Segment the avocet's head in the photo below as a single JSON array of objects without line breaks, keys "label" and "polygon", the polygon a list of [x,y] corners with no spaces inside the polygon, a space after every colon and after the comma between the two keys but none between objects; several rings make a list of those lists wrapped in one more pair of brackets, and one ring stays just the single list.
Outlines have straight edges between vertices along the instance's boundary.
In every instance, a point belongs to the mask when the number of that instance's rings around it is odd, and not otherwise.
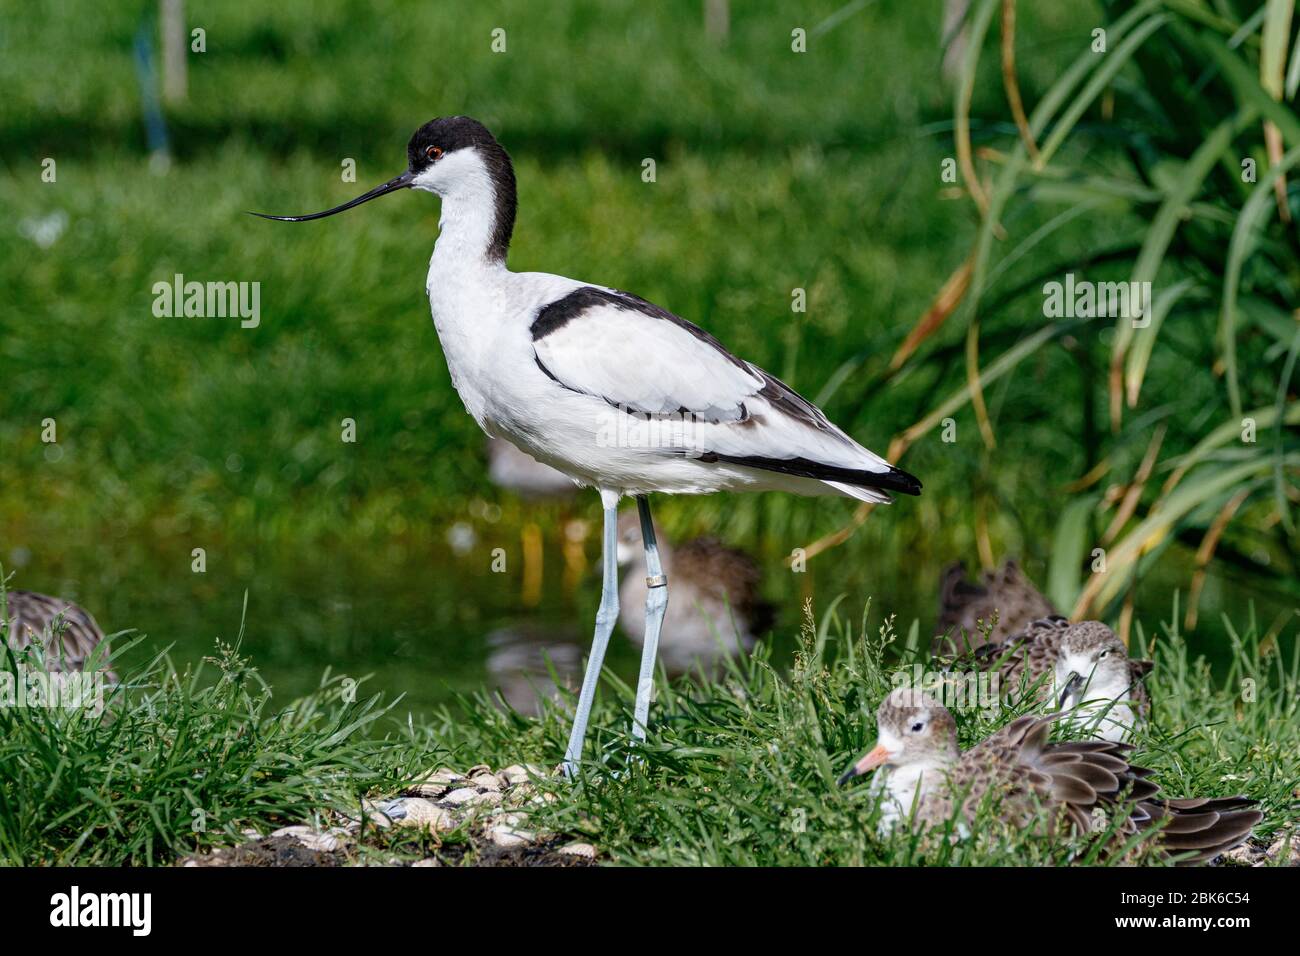
[{"label": "avocet's head", "polygon": [[947,710],[923,692],[912,688],[900,687],[891,692],[882,703],[877,713],[878,735],[877,744],[838,779],[841,785],[856,777],[881,766],[897,768],[916,763],[944,765],[955,761],[959,755],[955,720]]},{"label": "avocet's head", "polygon": [[509,243],[516,213],[516,189],[513,168],[508,155],[485,125],[470,117],[454,116],[434,119],[417,129],[407,144],[408,167],[402,174],[342,205],[316,213],[297,216],[276,216],[252,213],[267,219],[298,222],[326,218],[400,189],[413,188],[434,193],[444,198],[462,198],[478,203],[484,215],[491,217],[491,252],[503,258]]},{"label": "avocet's head", "polygon": [[463,192],[478,192],[490,187],[494,191],[507,191],[513,197],[515,190],[515,181],[510,157],[483,124],[469,117],[456,116],[434,119],[418,129],[411,138],[407,147],[408,171],[411,187],[428,191],[444,197]]},{"label": "avocet's head", "polygon": [[1055,691],[1061,708],[1072,706],[1089,699],[1114,699],[1120,696],[1132,681],[1127,651],[1122,642],[1112,629],[1099,621],[1085,621],[1071,625],[1062,634],[1054,670]]}]

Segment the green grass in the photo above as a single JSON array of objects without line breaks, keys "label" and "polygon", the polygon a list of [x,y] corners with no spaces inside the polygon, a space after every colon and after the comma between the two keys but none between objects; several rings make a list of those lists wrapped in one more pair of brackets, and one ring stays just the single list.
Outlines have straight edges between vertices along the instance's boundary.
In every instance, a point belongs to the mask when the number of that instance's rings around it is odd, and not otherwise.
[{"label": "green grass", "polygon": [[[883,839],[876,834],[879,809],[864,787],[837,790],[834,778],[875,739],[875,709],[891,687],[892,673],[918,657],[893,631],[892,618],[869,626],[866,612],[857,623],[831,610],[815,625],[808,617],[793,667],[783,675],[761,653],[734,668],[725,682],[663,688],[654,708],[655,727],[643,766],[619,780],[598,774],[539,813],[540,824],[585,834],[621,863],[697,865],[1010,865],[1069,863],[1077,849],[1023,834],[1006,834],[985,818],[974,829],[990,838],[951,844],[901,832]],[[1267,817],[1256,833],[1266,835],[1300,818],[1300,724],[1296,700],[1300,668],[1295,640],[1262,656],[1253,629],[1238,640],[1229,674],[1214,679],[1205,661],[1191,659],[1175,625],[1163,628],[1151,690],[1156,706],[1153,726],[1137,738],[1135,761],[1152,768],[1170,795],[1247,793],[1261,801]],[[557,712],[537,724],[501,716],[481,703],[448,722],[446,733],[491,760],[521,753],[533,760],[553,759],[563,745],[564,717]],[[620,733],[630,720],[631,690],[621,686],[616,702],[606,699],[593,724],[610,766],[619,767],[626,756]],[[956,713],[963,748],[972,745],[1015,716],[1009,709],[990,720],[976,713]],[[1254,702],[1241,703],[1244,680],[1254,681]]]},{"label": "green grass", "polygon": [[[557,764],[568,730],[568,711],[556,706],[534,720],[501,709],[481,695],[420,724],[397,725],[377,698],[349,700],[346,685],[327,676],[316,693],[281,707],[235,648],[221,646],[203,666],[178,672],[161,656],[113,692],[104,713],[16,707],[0,707],[0,860],[10,864],[167,864],[196,850],[240,842],[239,832],[300,822],[321,825],[329,810],[356,811],[362,798],[390,796],[436,766]],[[878,809],[864,786],[838,790],[834,777],[874,739],[874,709],[889,689],[893,670],[916,659],[911,640],[898,640],[891,618],[877,624],[866,611],[854,622],[832,607],[814,624],[810,609],[793,667],[783,674],[762,650],[715,682],[661,683],[650,740],[627,771],[631,688],[607,681],[593,716],[588,769],[580,784],[549,783],[557,799],[534,808],[531,826],[597,843],[607,861],[622,864],[735,865],[1010,865],[1071,863],[1078,848],[1023,834],[1002,834],[987,819],[974,829],[985,837],[955,844],[912,835],[877,836]],[[1192,660],[1174,626],[1158,644],[1151,688],[1156,705],[1153,727],[1137,738],[1137,757],[1171,795],[1245,793],[1260,800],[1266,815],[1256,834],[1266,837],[1300,818],[1300,659],[1294,637],[1264,651],[1251,628],[1237,640],[1230,672],[1216,680],[1203,660]],[[367,844],[373,857],[415,859],[428,852],[428,845],[394,833]],[[1015,716],[1007,710],[995,716],[958,712],[961,740],[967,747]],[[11,653],[1,673],[14,674],[21,662]]]},{"label": "green grass", "polygon": [[[263,832],[291,821],[319,822],[329,808],[356,808],[364,789],[394,785],[415,754],[394,735],[375,741],[364,732],[386,712],[374,698],[347,705],[345,682],[325,676],[318,692],[284,707],[273,706],[269,690],[233,647],[223,645],[209,662],[178,671],[164,655],[127,677],[132,690],[112,690],[102,716],[83,710],[12,706],[0,707],[2,780],[0,784],[0,860],[10,865],[165,865],[198,848],[241,842],[240,829],[261,827]],[[29,675],[11,654],[2,675]]]}]

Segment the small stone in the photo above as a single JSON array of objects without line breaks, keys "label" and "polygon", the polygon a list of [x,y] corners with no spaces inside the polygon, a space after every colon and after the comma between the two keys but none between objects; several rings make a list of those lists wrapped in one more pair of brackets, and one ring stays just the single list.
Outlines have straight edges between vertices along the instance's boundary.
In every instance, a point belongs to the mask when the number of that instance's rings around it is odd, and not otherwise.
[{"label": "small stone", "polygon": [[463,780],[464,776],[446,767],[437,770],[428,775],[422,782],[426,784],[435,785],[445,785],[449,786]]},{"label": "small stone", "polygon": [[248,841],[255,841],[261,839],[262,835],[258,830],[252,828],[248,828],[241,831],[241,835]]},{"label": "small stone", "polygon": [[342,828],[332,828],[327,831],[319,831],[307,826],[298,825],[281,828],[271,833],[270,837],[292,837],[308,848],[320,852],[335,852],[351,842],[351,836]]},{"label": "small stone", "polygon": [[563,855],[568,855],[588,859],[595,859],[596,853],[596,849],[592,844],[580,842],[574,842],[561,847],[557,852]]},{"label": "small stone", "polygon": [[500,771],[498,776],[502,779],[507,786],[515,786],[528,783],[530,779],[529,771],[526,767],[516,764],[505,768]]},{"label": "small stone", "polygon": [[1247,844],[1243,844],[1228,851],[1223,854],[1223,860],[1239,865],[1250,866],[1254,865],[1258,855],[1259,851]]},{"label": "small stone", "polygon": [[535,841],[535,834],[528,830],[516,829],[506,824],[498,824],[490,829],[488,833],[490,839],[497,846],[503,848],[512,848],[526,845]]},{"label": "small stone", "polygon": [[437,867],[442,865],[435,857],[430,857],[414,862],[411,867]]},{"label": "small stone", "polygon": [[400,798],[391,802],[384,807],[384,811],[398,826],[419,828],[436,832],[454,829],[456,823],[451,813],[426,799],[416,797],[412,798]]},{"label": "small stone", "polygon": [[[393,821],[383,807],[366,799],[362,804],[362,809],[366,819],[369,823],[381,829],[389,827]],[[355,821],[351,827],[360,829],[360,821]]]},{"label": "small stone", "polygon": [[425,778],[414,785],[411,790],[419,796],[430,799],[437,799],[458,784],[462,783],[466,778],[448,768],[442,768],[429,774]]},{"label": "small stone", "polygon": [[1266,860],[1273,865],[1279,865],[1279,858],[1286,857],[1280,860],[1280,865],[1292,867],[1300,866],[1300,834],[1283,832],[1269,847],[1265,853]]},{"label": "small stone", "polygon": [[310,834],[314,831],[309,827],[304,825],[294,825],[280,828],[270,833],[269,837],[273,838],[280,837],[297,837]]},{"label": "small stone", "polygon": [[442,798],[443,802],[455,805],[467,804],[476,801],[479,796],[479,792],[475,789],[471,787],[463,787],[458,789],[453,790]]}]

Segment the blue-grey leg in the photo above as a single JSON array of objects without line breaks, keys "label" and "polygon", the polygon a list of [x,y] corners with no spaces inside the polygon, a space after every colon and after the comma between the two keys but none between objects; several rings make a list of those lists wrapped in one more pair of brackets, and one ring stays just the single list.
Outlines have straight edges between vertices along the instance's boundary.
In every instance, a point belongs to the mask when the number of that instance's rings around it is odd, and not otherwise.
[{"label": "blue-grey leg", "polygon": [[588,720],[608,644],[619,613],[616,555],[617,545],[617,497],[602,495],[604,506],[604,518],[602,552],[603,569],[601,601],[597,613],[593,641],[564,760],[565,775],[573,779],[581,759]]},{"label": "blue-grey leg", "polygon": [[662,623],[668,603],[667,579],[662,567],[647,497],[641,494],[637,499],[645,556],[647,584],[645,638],[637,689],[632,734],[638,740],[644,740],[647,732],[649,708],[653,694],[657,651]]}]

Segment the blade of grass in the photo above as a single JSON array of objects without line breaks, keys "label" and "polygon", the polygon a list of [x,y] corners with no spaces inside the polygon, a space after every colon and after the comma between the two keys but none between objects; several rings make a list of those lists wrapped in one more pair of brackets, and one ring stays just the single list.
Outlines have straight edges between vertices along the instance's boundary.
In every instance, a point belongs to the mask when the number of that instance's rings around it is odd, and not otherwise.
[{"label": "blade of grass", "polygon": [[1260,180],[1242,208],[1230,241],[1225,271],[1219,335],[1224,358],[1230,405],[1235,416],[1240,416],[1242,404],[1237,367],[1236,332],[1237,316],[1237,292],[1244,262],[1253,250],[1257,235],[1270,208],[1272,182],[1300,161],[1300,144],[1291,150]]}]

